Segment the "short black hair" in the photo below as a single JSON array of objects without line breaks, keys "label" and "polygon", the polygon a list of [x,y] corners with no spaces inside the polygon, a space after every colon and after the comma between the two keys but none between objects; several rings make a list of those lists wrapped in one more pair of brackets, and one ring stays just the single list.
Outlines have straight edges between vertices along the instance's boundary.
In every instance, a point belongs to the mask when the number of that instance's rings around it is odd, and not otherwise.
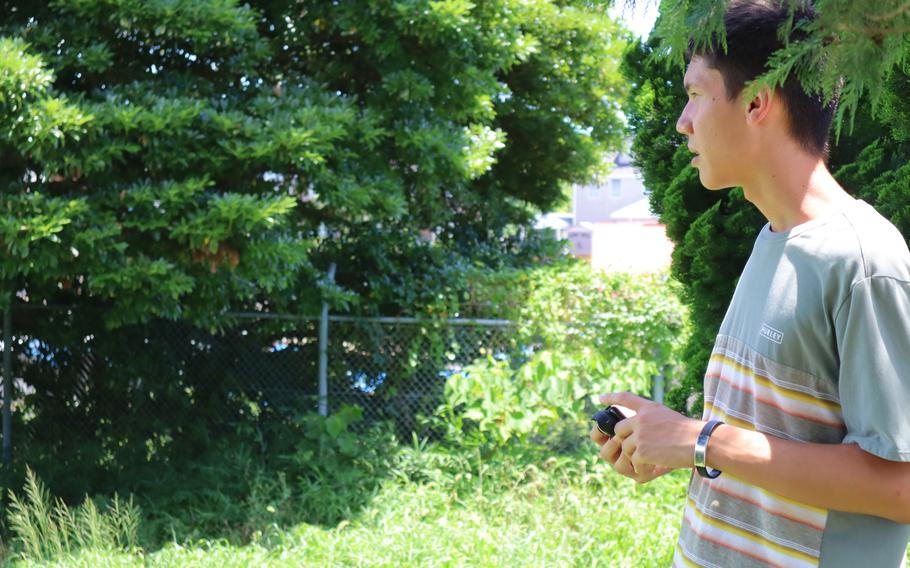
[{"label": "short black hair", "polygon": [[[791,3],[786,0],[734,0],[725,12],[724,19],[727,47],[726,52],[718,39],[713,37],[707,44],[696,49],[694,40],[690,39],[687,60],[695,56],[704,58],[709,67],[717,69],[723,77],[728,99],[733,100],[743,91],[746,83],[756,78],[768,70],[768,61],[772,54],[784,46],[779,34],[779,28],[793,16],[794,28],[789,37],[790,41],[797,41],[806,37],[806,31],[796,28],[796,22],[815,20],[815,11],[810,1],[795,0]],[[839,100],[836,95],[826,102],[822,92],[808,92],[793,73],[776,91],[783,101],[787,111],[789,132],[808,153],[828,159],[828,141],[831,125]]]}]

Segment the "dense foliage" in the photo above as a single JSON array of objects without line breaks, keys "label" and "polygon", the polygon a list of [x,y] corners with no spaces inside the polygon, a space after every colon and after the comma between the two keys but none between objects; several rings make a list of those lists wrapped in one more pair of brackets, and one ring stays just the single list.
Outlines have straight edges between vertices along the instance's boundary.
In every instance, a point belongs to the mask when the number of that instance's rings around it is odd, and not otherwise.
[{"label": "dense foliage", "polygon": [[[473,451],[424,444],[397,446],[384,471],[371,471],[378,485],[372,488],[370,503],[362,510],[338,523],[322,525],[304,521],[288,526],[281,520],[292,503],[272,501],[268,480],[260,478],[254,503],[224,503],[263,516],[249,523],[258,529],[240,543],[234,538],[201,538],[186,542],[169,540],[160,547],[129,548],[126,544],[137,519],[129,509],[99,506],[94,516],[77,515],[75,522],[60,526],[52,513],[60,508],[29,487],[21,495],[28,517],[22,514],[6,557],[18,566],[101,567],[268,566],[278,568],[286,566],[498,566],[527,565],[592,566],[607,558],[621,566],[665,566],[672,556],[688,478],[683,471],[671,474],[643,487],[616,475],[589,450],[568,454],[519,453],[515,447],[500,452],[494,460],[482,459]],[[326,496],[330,501],[359,500],[359,486],[332,487]]]},{"label": "dense foliage", "polygon": [[[164,317],[214,326],[228,309],[312,313],[324,294],[339,303],[363,300],[369,310],[374,277],[400,279],[392,292],[378,284],[383,310],[418,311],[423,295],[422,268],[441,276],[438,262],[411,262],[427,255],[421,233],[458,258],[507,237],[509,228],[560,197],[561,183],[585,178],[604,150],[618,146],[621,127],[617,104],[625,89],[616,69],[625,39],[598,3],[499,0],[474,4],[463,0],[372,1],[364,3],[275,0],[242,3],[235,0],[173,1],[87,0],[76,2],[4,2],[0,20],[0,143],[5,158],[0,171],[0,289],[0,309],[16,294],[25,302],[104,306],[108,326]],[[320,276],[332,261],[338,262],[339,294]]]},{"label": "dense foliage", "polygon": [[[632,490],[599,466],[585,437],[593,394],[623,388],[646,393],[660,364],[671,361],[686,328],[685,311],[675,295],[676,285],[664,275],[608,275],[578,261],[545,264],[533,270],[506,270],[494,275],[478,269],[467,275],[473,290],[457,309],[496,311],[522,322],[514,335],[514,349],[488,354],[449,377],[439,413],[426,417],[427,431],[436,433],[436,442],[415,439],[405,446],[386,424],[370,423],[361,408],[345,407],[326,418],[300,412],[276,411],[269,390],[258,400],[223,401],[223,409],[244,410],[214,429],[213,406],[199,406],[195,427],[182,419],[193,399],[240,392],[231,373],[219,366],[229,351],[247,357],[247,343],[218,344],[199,334],[191,338],[199,354],[184,353],[187,375],[223,377],[230,389],[209,388],[199,381],[190,397],[178,398],[157,385],[155,398],[115,396],[88,401],[99,415],[113,415],[108,405],[127,404],[131,416],[95,424],[59,417],[67,429],[93,426],[100,443],[84,442],[80,450],[66,448],[63,430],[48,429],[34,440],[31,455],[56,495],[82,505],[76,509],[50,500],[31,477],[7,514],[14,552],[28,559],[75,563],[86,553],[95,559],[118,556],[158,558],[152,551],[167,540],[191,546],[199,539],[224,539],[225,543],[279,546],[293,530],[306,530],[311,537],[350,526],[352,530],[374,517],[389,493],[449,494],[448,516],[472,515],[479,490],[499,501],[517,486],[538,487],[544,471],[565,491],[572,491],[576,480],[598,502],[602,484],[617,485],[609,492]],[[146,334],[151,351],[136,362],[167,374],[165,352],[189,341],[166,342],[175,329],[126,326],[102,341],[115,360],[116,338],[128,350],[127,334]],[[620,537],[598,544],[619,557],[638,558]],[[543,539],[538,554],[575,557],[552,539]],[[144,423],[155,435],[143,446],[128,437]],[[678,514],[666,514],[674,523],[660,523],[661,540],[671,539]],[[663,559],[669,549],[655,547],[644,556]],[[621,520],[628,508],[615,505],[608,514]],[[54,367],[44,362],[34,370],[54,377]],[[683,477],[660,487],[682,490]],[[133,501],[104,502],[115,492]],[[650,507],[651,498],[642,495],[635,507]],[[341,547],[339,553],[356,554],[358,549]],[[493,514],[488,521],[497,527],[501,520]],[[398,555],[395,544],[382,553]],[[516,514],[531,515],[531,510],[512,509]],[[53,324],[66,330],[66,319]],[[84,501],[85,489],[96,497]],[[72,366],[61,352],[59,362]],[[579,504],[577,514],[590,508]],[[542,469],[530,473],[529,464]]]},{"label": "dense foliage", "polygon": [[[626,37],[596,1],[371,0],[366,2],[198,0],[81,0],[73,2],[4,2],[0,17],[0,310],[14,302],[13,332],[17,340],[13,467],[3,472],[18,485],[28,462],[56,494],[77,503],[85,492],[139,491],[165,467],[195,476],[186,462],[211,465],[208,452],[246,426],[257,429],[269,420],[293,431],[274,401],[297,399],[291,413],[313,408],[317,374],[314,325],[241,327],[228,311],[314,314],[326,298],[337,312],[455,315],[450,299],[464,291],[464,268],[527,265],[538,256],[556,254],[552,245],[528,236],[523,226],[533,212],[560,198],[564,183],[585,178],[622,136],[618,102],[625,88],[617,69]],[[263,378],[272,374],[285,390],[276,395]],[[338,264],[334,285],[324,276],[331,263]]]},{"label": "dense foliage", "polygon": [[883,89],[881,105],[874,111],[875,123],[871,128],[873,140],[864,147],[855,159],[845,164],[835,172],[836,177],[853,193],[871,203],[883,214],[891,219],[906,238],[910,239],[910,210],[908,206],[908,194],[910,190],[910,114],[906,105],[910,91],[910,61],[906,61],[892,70]]},{"label": "dense foliage", "polygon": [[530,270],[505,271],[475,280],[470,297],[481,305],[493,304],[519,324],[514,339],[520,350],[514,353],[491,353],[449,377],[445,390],[446,401],[439,411],[448,435],[459,443],[494,449],[516,438],[520,443],[577,444],[584,439],[583,426],[596,403],[596,394],[628,390],[650,396],[653,378],[662,372],[673,380],[678,353],[688,334],[687,315],[677,295],[676,284],[665,275],[608,274],[592,269],[588,264],[576,261],[559,263]]},{"label": "dense foliage", "polygon": [[[811,2],[819,15],[812,23],[798,22],[791,14],[804,1],[790,1],[791,18],[784,23],[780,37],[790,37],[790,32],[795,29],[805,33],[805,39],[790,42],[772,57],[770,69],[749,88],[756,89],[763,85],[783,84],[788,76],[795,75],[808,87],[829,97],[839,96],[840,102],[836,127],[838,134],[845,124],[852,129],[854,119],[868,101],[878,104],[886,94],[888,78],[895,67],[902,66],[908,59],[907,40],[910,35],[910,7],[902,0],[884,0],[873,2],[856,2],[849,0],[815,0]],[[657,57],[682,66],[690,37],[700,46],[716,40],[724,41],[723,23],[724,9],[732,0],[660,0],[661,17],[655,26],[654,36],[661,41]]]}]

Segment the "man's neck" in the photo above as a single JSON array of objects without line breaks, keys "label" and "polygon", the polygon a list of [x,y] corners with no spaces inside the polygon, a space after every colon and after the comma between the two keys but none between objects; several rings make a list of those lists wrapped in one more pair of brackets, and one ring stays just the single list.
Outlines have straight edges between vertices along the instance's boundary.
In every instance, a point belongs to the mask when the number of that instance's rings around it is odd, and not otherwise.
[{"label": "man's neck", "polygon": [[769,221],[773,232],[783,232],[803,223],[829,215],[853,200],[831,175],[821,158],[813,157],[801,151],[787,154],[787,150],[782,148],[760,161],[764,165],[757,169],[752,180],[743,186],[746,198],[756,206]]}]

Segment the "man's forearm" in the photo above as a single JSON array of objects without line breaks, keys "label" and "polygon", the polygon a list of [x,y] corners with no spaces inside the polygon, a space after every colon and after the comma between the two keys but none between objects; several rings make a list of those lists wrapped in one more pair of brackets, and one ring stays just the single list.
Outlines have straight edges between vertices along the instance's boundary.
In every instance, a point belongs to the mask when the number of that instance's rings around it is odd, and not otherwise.
[{"label": "man's forearm", "polygon": [[796,442],[726,425],[715,430],[708,446],[707,455],[708,465],[781,496],[822,508],[874,515],[902,523],[910,523],[910,463],[884,460],[866,452],[854,444],[820,444]]}]

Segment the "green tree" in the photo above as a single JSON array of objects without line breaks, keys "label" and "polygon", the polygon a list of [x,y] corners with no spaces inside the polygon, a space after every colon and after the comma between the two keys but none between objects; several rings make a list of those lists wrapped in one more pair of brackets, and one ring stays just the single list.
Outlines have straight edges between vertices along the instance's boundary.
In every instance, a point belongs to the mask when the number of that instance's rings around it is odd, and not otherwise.
[{"label": "green tree", "polygon": [[[846,117],[851,128],[859,110],[870,101],[876,106],[881,102],[887,80],[893,69],[907,60],[907,39],[910,34],[910,6],[902,0],[885,0],[873,3],[844,0],[814,0],[813,4],[819,16],[811,23],[799,22],[792,18],[784,24],[781,34],[786,38],[794,28],[806,33],[806,38],[789,42],[772,57],[768,71],[754,82],[751,88],[756,89],[763,85],[781,84],[793,73],[810,89],[830,97],[838,93],[840,104],[835,125],[839,136]],[[654,35],[661,40],[656,57],[681,67],[690,37],[699,46],[717,40],[724,41],[723,18],[725,8],[733,0],[662,0],[660,4],[661,17],[655,26]],[[792,12],[803,0],[788,2]]]},{"label": "green tree", "polygon": [[835,174],[844,185],[858,196],[875,205],[882,214],[890,218],[906,238],[910,239],[910,211],[908,207],[910,187],[910,114],[905,103],[910,95],[910,62],[905,61],[889,72],[882,92],[881,103],[875,113],[876,123],[871,136],[873,140],[866,145],[855,159],[838,169]]},{"label": "green tree", "polygon": [[[0,3],[0,308],[49,303],[75,311],[16,310],[15,333],[29,340],[14,364],[30,392],[22,392],[28,412],[14,412],[15,456],[32,464],[58,493],[68,498],[125,487],[139,492],[165,462],[173,470],[206,454],[218,439],[228,448],[238,439],[260,450],[289,431],[286,411],[314,410],[316,345],[314,326],[268,319],[235,327],[225,314],[234,310],[313,314],[325,297],[340,311],[456,315],[468,268],[520,265],[559,252],[523,229],[531,214],[557,200],[562,184],[584,179],[623,138],[618,102],[626,87],[617,70],[626,36],[606,15],[605,3],[582,0],[366,0],[358,3],[303,0],[56,0]],[[288,378],[289,388],[277,395],[268,382]],[[339,265],[334,286],[323,276],[332,261]]]},{"label": "green tree", "polygon": [[[108,326],[162,317],[218,326],[219,315],[230,309],[312,312],[326,286],[319,275],[331,260],[340,260],[339,282],[350,293],[331,297],[370,303],[372,268],[415,275],[401,284],[419,285],[420,230],[437,234],[437,246],[468,255],[475,248],[497,243],[533,212],[558,200],[561,184],[586,178],[605,149],[616,148],[622,135],[617,103],[625,89],[617,69],[625,37],[597,2],[422,0],[335,2],[277,0],[242,3],[232,0],[80,0],[73,2],[4,2],[0,26],[0,146],[1,150],[0,286],[31,302],[105,307]],[[413,291],[398,289],[384,308],[412,309]],[[345,251],[365,251],[365,259]]]}]

